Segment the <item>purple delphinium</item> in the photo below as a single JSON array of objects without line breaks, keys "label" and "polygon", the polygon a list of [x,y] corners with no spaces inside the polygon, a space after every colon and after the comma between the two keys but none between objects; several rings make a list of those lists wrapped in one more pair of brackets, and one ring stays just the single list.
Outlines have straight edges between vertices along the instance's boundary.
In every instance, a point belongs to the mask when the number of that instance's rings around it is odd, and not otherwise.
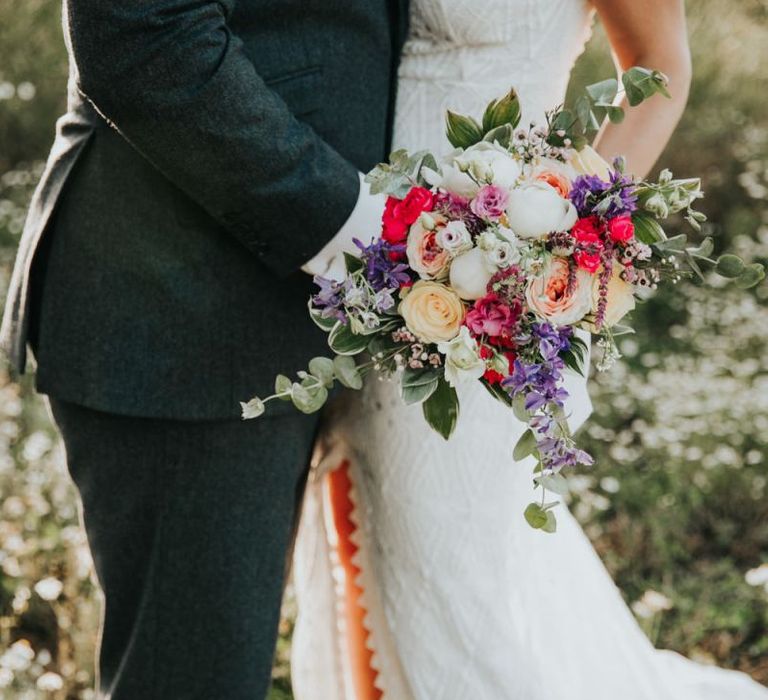
[{"label": "purple delphinium", "polygon": [[559,328],[547,323],[533,323],[528,344],[536,344],[528,351],[535,349],[536,360],[525,360],[518,356],[514,362],[511,376],[503,381],[503,386],[512,397],[523,395],[525,409],[533,414],[529,421],[529,426],[533,431],[542,465],[546,472],[555,472],[567,466],[586,465],[592,464],[592,458],[578,447],[561,424],[565,402],[569,395],[563,385],[563,371],[566,365],[560,355],[571,347],[572,328],[568,327]]},{"label": "purple delphinium", "polygon": [[398,289],[403,285],[411,282],[408,265],[400,260],[405,251],[405,244],[391,244],[381,239],[374,240],[371,244],[367,246],[357,239],[353,239],[355,244],[361,251],[360,257],[365,267],[365,278],[376,293],[386,289]]},{"label": "purple delphinium", "polygon": [[334,318],[346,324],[348,320],[344,311],[345,289],[344,282],[339,282],[316,275],[313,279],[314,283],[319,287],[319,291],[313,296],[311,302],[313,307],[321,311],[321,317],[326,318]]},{"label": "purple delphinium", "polygon": [[636,185],[631,177],[618,171],[611,171],[608,182],[595,175],[581,175],[574,180],[569,197],[576,208],[580,217],[586,217],[595,214],[607,220],[634,212],[637,207]]}]

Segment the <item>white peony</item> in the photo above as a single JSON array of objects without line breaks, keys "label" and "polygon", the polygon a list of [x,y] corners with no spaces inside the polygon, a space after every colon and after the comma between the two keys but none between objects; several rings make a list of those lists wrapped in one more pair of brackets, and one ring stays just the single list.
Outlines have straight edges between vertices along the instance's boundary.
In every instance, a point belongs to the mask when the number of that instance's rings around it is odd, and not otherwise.
[{"label": "white peony", "polygon": [[527,238],[540,238],[551,232],[569,230],[575,223],[578,217],[576,209],[570,201],[564,198],[550,185],[542,181],[534,180],[512,190],[506,212],[509,225],[518,237]]},{"label": "white peony", "polygon": [[442,174],[428,168],[422,168],[422,174],[428,184],[470,199],[476,195],[480,187],[475,180],[490,182],[509,189],[513,187],[521,175],[521,167],[518,161],[503,148],[497,144],[483,141],[464,150],[458,149],[454,151],[445,158],[441,165]]},{"label": "white peony", "polygon": [[479,379],[484,373],[486,369],[485,361],[479,357],[477,341],[470,335],[467,326],[462,326],[458,336],[449,341],[438,343],[438,350],[445,355],[445,377],[449,384],[454,387],[459,383]]},{"label": "white peony", "polygon": [[485,296],[488,283],[497,270],[489,261],[485,252],[476,246],[475,248],[458,256],[452,261],[449,275],[451,288],[464,300],[475,300]]}]

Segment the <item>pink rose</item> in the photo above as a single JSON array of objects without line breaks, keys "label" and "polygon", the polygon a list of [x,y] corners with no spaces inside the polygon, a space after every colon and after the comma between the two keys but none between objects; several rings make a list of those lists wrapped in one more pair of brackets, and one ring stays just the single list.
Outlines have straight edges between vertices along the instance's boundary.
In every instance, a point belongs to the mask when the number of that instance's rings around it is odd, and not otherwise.
[{"label": "pink rose", "polygon": [[[592,279],[588,272],[579,269],[571,273],[568,262],[565,258],[555,257],[547,268],[541,275],[531,278],[526,289],[526,300],[530,309],[539,317],[558,325],[571,325],[580,321],[590,312],[592,305]],[[576,278],[570,279],[572,273]]]},{"label": "pink rose", "polygon": [[465,319],[465,323],[472,333],[477,336],[486,335],[492,337],[511,335],[517,323],[520,313],[519,307],[513,308],[501,300],[497,294],[489,293],[484,297],[477,300],[467,314]]},{"label": "pink rose", "polygon": [[583,250],[577,250],[574,254],[574,259],[576,262],[579,269],[584,270],[590,274],[595,274],[602,264],[601,258],[599,253],[593,253]]},{"label": "pink rose", "polygon": [[634,225],[630,215],[623,215],[609,220],[608,225],[609,238],[616,243],[625,243],[632,239],[634,235]]},{"label": "pink rose", "polygon": [[599,222],[596,216],[589,216],[591,217],[581,218],[576,222],[570,232],[574,237],[577,243],[583,246],[592,245],[602,247],[602,241],[599,234],[600,234]]},{"label": "pink rose", "polygon": [[406,252],[409,266],[423,279],[436,279],[447,273],[450,260],[450,253],[439,244],[437,236],[438,229],[429,230],[424,228],[419,220],[411,226],[408,237]]},{"label": "pink rose", "polygon": [[484,185],[480,189],[470,205],[471,211],[479,217],[485,219],[499,219],[505,211],[509,197],[509,192],[503,188],[497,185]]}]

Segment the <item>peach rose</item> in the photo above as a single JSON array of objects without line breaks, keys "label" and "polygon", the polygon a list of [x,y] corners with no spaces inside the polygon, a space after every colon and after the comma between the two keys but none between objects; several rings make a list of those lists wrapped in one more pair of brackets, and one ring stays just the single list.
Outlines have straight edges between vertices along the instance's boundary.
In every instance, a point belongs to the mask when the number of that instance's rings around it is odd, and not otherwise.
[{"label": "peach rose", "polygon": [[583,319],[592,309],[592,276],[583,270],[575,270],[575,279],[572,290],[568,291],[569,271],[569,264],[564,258],[554,257],[544,272],[529,281],[526,291],[526,298],[529,308],[538,316],[557,325],[572,325]]},{"label": "peach rose", "polygon": [[572,182],[577,173],[571,166],[551,158],[541,158],[537,162],[532,172],[532,178],[546,183],[555,189],[563,198],[567,199],[571,190]]},{"label": "peach rose", "polygon": [[443,222],[438,220],[438,225],[431,230],[424,228],[421,217],[411,226],[408,236],[406,252],[409,265],[423,279],[435,279],[446,274],[451,254],[440,245],[438,234]]},{"label": "peach rose", "polygon": [[404,318],[407,328],[423,342],[436,343],[450,341],[458,335],[465,315],[465,308],[457,294],[443,284],[430,281],[419,281],[414,284],[400,304],[398,311]]},{"label": "peach rose", "polygon": [[[604,315],[603,325],[610,328],[620,322],[624,316],[635,308],[635,299],[633,286],[621,278],[621,266],[614,264],[611,278],[608,283],[607,290],[607,303]],[[599,297],[599,275],[595,275],[593,279],[592,298],[592,311],[597,312]]]}]

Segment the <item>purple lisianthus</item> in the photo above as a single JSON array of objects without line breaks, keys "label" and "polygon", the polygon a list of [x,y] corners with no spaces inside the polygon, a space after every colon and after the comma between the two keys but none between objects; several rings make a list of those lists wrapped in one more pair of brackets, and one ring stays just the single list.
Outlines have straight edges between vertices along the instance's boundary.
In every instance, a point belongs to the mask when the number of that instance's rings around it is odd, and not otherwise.
[{"label": "purple lisianthus", "polygon": [[411,282],[408,265],[400,261],[405,252],[405,244],[391,244],[381,239],[375,240],[367,246],[357,239],[353,239],[355,244],[362,251],[360,256],[365,268],[365,278],[376,292],[386,289],[397,289]]},{"label": "purple lisianthus", "polygon": [[509,199],[509,195],[508,191],[497,185],[490,184],[482,186],[476,195],[469,205],[472,212],[477,216],[483,219],[497,220],[501,217],[505,210]]},{"label": "purple lisianthus", "polygon": [[313,296],[311,302],[313,307],[321,312],[321,317],[326,318],[334,318],[346,324],[348,319],[344,311],[345,288],[344,283],[316,275],[313,279],[314,283],[319,287],[319,291]]},{"label": "purple lisianthus", "polygon": [[595,214],[606,220],[621,216],[630,214],[636,210],[637,206],[636,186],[632,178],[617,171],[612,171],[607,182],[597,176],[591,175],[583,175],[576,178],[573,183],[569,198],[576,208],[581,219]]}]

